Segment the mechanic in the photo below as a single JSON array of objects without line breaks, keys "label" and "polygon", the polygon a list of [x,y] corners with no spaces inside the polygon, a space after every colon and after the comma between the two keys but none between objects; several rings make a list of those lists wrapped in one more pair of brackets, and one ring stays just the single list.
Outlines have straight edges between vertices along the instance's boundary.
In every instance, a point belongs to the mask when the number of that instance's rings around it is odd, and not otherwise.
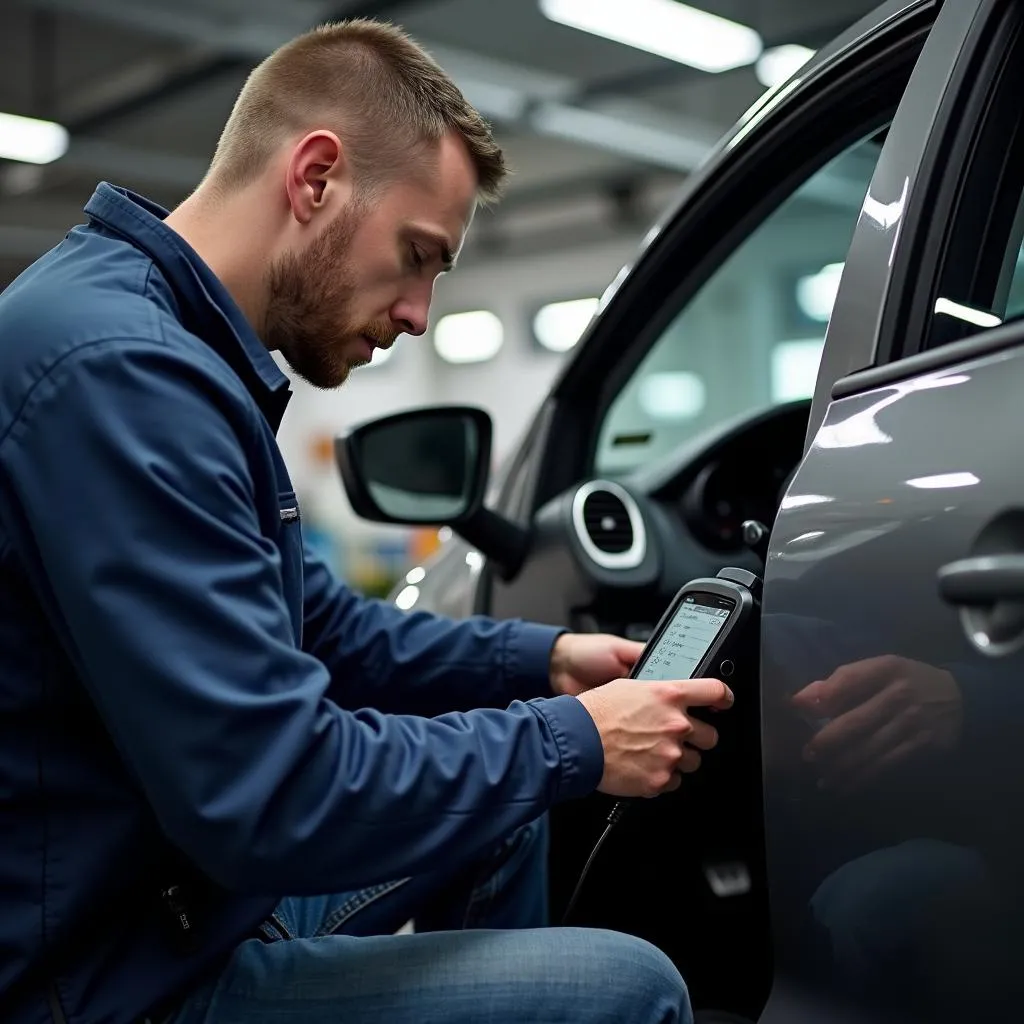
[{"label": "mechanic", "polygon": [[[684,983],[666,956],[638,939],[599,930],[545,930],[544,814],[552,804],[594,791],[645,798],[676,787],[717,739],[713,727],[687,717],[689,706],[729,707],[733,694],[718,680],[638,684],[623,680],[641,648],[617,637],[572,635],[536,625],[409,615],[346,590],[302,543],[298,505],[274,436],[290,393],[272,350],[315,387],[333,388],[400,334],[423,335],[436,276],[453,265],[477,204],[498,197],[505,162],[486,125],[437,65],[397,28],[366,20],[320,27],[276,51],[251,74],[234,107],[205,180],[173,213],[103,182],[85,207],[88,219],[0,296],[0,950],[0,1018],[7,1024],[129,1024],[142,1020],[230,1024],[410,1021],[503,1021],[689,1021]],[[414,918],[415,934],[393,934]]]}]

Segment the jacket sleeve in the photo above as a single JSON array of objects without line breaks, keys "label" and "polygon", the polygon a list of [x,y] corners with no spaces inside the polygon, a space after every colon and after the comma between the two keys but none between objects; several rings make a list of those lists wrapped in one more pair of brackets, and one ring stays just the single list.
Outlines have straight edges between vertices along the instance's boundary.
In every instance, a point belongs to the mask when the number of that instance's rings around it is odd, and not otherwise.
[{"label": "jacket sleeve", "polygon": [[327,666],[332,680],[330,694],[340,705],[353,710],[369,706],[384,712],[429,715],[487,707],[505,707],[513,701],[551,696],[550,657],[559,629],[516,621],[499,623],[479,616],[458,622],[426,613],[406,613],[389,603],[361,598],[337,580],[322,560],[307,549],[305,553],[304,648]]},{"label": "jacket sleeve", "polygon": [[99,343],[67,357],[36,384],[17,421],[0,444],[6,518],[36,590],[117,750],[168,837],[212,878],[230,889],[263,893],[336,891],[420,872],[451,851],[483,849],[558,801],[593,790],[603,769],[600,738],[582,703],[564,697],[429,719],[344,710],[328,698],[329,672],[316,658],[298,648],[283,595],[280,552],[260,531],[250,456],[261,442],[258,414],[245,395],[165,345],[141,343]]}]

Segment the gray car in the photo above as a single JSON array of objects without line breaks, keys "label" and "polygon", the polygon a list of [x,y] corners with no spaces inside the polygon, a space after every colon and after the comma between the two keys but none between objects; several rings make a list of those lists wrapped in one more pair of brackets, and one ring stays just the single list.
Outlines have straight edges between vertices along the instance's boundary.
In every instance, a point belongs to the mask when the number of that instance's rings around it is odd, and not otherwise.
[{"label": "gray car", "polygon": [[[680,793],[645,804],[614,834],[596,862],[579,906],[579,923],[619,927],[657,942],[683,970],[699,1010],[775,1024],[803,1022],[1024,1021],[1024,670],[1024,91],[1024,3],[1014,0],[894,0],[846,33],[744,117],[647,238],[634,264],[620,274],[497,486],[487,485],[491,422],[472,407],[418,410],[361,427],[337,443],[346,486],[357,513],[382,521],[449,524],[456,536],[402,588],[401,604],[461,616],[479,612],[644,637],[680,585],[731,564],[764,576],[760,641],[732,680],[738,704],[721,722],[722,743]],[[777,259],[782,229],[808,231],[821,244],[820,265],[839,283],[810,400],[787,401],[765,383],[772,371],[756,339],[781,311],[736,312],[727,331],[707,329],[729,311],[729,282],[748,267]],[[552,912],[559,915],[609,808],[598,795],[553,812]],[[653,415],[693,401],[695,367],[703,386],[700,416]]]}]

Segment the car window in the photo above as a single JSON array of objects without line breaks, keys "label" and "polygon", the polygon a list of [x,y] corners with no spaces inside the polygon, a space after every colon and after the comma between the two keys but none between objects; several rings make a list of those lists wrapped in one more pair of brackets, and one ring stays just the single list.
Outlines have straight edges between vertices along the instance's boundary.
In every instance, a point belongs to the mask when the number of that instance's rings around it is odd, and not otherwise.
[{"label": "car window", "polygon": [[864,140],[818,171],[752,232],[687,304],[669,322],[609,408],[600,429],[594,469],[600,475],[620,475],[667,454],[693,436],[744,413],[812,395],[826,331],[852,235],[881,149],[875,138]]},{"label": "car window", "polygon": [[890,301],[904,354],[936,348],[975,336],[1008,320],[1024,318],[1024,108],[1019,101],[1024,82],[1024,9],[1020,4],[989,5],[970,25],[961,41],[949,44],[958,51],[958,65],[971,69],[945,97],[932,119],[926,155],[917,174],[919,193],[931,199],[923,210],[921,227],[904,228],[895,261],[911,264],[916,287],[897,291]]},{"label": "car window", "polygon": [[1003,313],[1004,319],[1009,320],[1019,319],[1024,316],[1024,244],[1015,247],[1015,260],[1012,271],[1011,281],[1008,294],[1006,307]]}]

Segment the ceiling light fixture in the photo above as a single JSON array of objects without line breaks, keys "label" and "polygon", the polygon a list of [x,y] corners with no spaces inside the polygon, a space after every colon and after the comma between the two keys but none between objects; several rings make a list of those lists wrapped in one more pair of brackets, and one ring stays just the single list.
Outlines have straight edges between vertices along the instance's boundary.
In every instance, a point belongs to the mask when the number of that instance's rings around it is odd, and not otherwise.
[{"label": "ceiling light fixture", "polygon": [[0,112],[0,158],[32,164],[48,164],[62,157],[67,151],[69,140],[67,129],[57,123]]},{"label": "ceiling light fixture", "polygon": [[595,298],[583,298],[547,304],[538,311],[533,322],[534,334],[539,344],[544,348],[552,352],[561,353],[567,352],[575,346],[597,311],[599,300]]},{"label": "ceiling light fixture", "polygon": [[767,88],[775,88],[792,77],[813,57],[816,51],[803,46],[790,44],[774,47],[765,51],[757,61],[755,70],[758,81]]},{"label": "ceiling light fixture", "polygon": [[488,310],[475,310],[443,316],[438,322],[434,330],[434,346],[437,353],[445,362],[456,364],[463,364],[485,362],[495,357],[503,345],[503,325],[498,316]]},{"label": "ceiling light fixture", "polygon": [[834,263],[823,267],[818,273],[800,278],[797,284],[796,293],[797,302],[804,315],[817,322],[827,323],[831,318],[844,270],[845,263]]},{"label": "ceiling light fixture", "polygon": [[655,127],[599,111],[586,109],[564,104],[545,103],[538,106],[531,115],[531,126],[538,132],[602,148],[664,167],[689,173],[701,166],[711,150],[710,145]]},{"label": "ceiling light fixture", "polygon": [[716,73],[753,64],[763,52],[763,43],[758,33],[751,28],[673,0],[567,0],[539,0],[540,11],[551,21],[646,51],[707,72]]},{"label": "ceiling light fixture", "polygon": [[683,421],[698,416],[706,407],[706,387],[702,377],[687,371],[662,371],[651,374],[643,379],[639,387],[638,400],[643,411],[653,419],[665,421]]}]

